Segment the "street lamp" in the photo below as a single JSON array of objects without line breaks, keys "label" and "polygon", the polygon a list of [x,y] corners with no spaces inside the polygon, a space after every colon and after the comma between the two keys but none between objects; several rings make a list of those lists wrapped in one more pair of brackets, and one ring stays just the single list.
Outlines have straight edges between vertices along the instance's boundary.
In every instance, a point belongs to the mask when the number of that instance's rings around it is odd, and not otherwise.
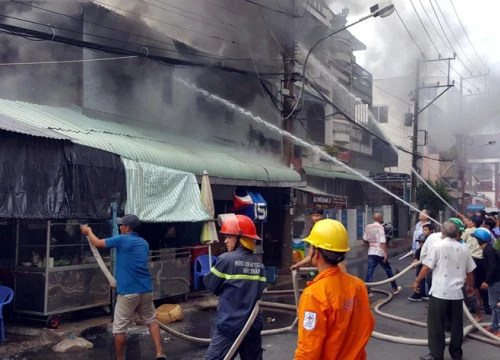
[{"label": "street lamp", "polygon": [[304,79],[305,79],[306,68],[309,57],[313,51],[321,42],[330,37],[351,27],[372,17],[379,17],[384,18],[389,16],[395,11],[395,7],[391,1],[384,1],[370,7],[370,14],[365,16],[354,22],[341,28],[336,30],[329,34],[319,39],[309,51],[305,59],[303,66],[302,79],[302,87],[294,107],[285,120],[292,116],[292,115],[296,109],[304,91],[305,83]]},{"label": "street lamp", "polygon": [[395,10],[395,6],[390,2],[392,1],[386,1],[379,4],[374,5],[370,7],[370,11],[373,15],[373,17],[375,17],[379,16],[383,18],[390,16]]}]

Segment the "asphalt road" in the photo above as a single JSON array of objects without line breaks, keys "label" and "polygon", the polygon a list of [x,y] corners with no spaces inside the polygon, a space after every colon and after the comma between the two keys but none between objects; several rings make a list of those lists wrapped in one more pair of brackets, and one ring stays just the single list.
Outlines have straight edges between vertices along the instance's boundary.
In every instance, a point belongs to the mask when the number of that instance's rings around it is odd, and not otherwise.
[{"label": "asphalt road", "polygon": [[[103,328],[87,335],[87,339],[94,343],[94,349],[79,353],[67,354],[55,354],[48,349],[12,358],[18,360],[24,359],[37,360],[71,360],[114,359],[112,336]],[[416,359],[428,353],[427,346],[403,345],[379,340],[372,338],[367,347],[368,359],[373,360],[404,359]],[[407,298],[413,291],[408,287],[415,276],[413,272],[408,272],[398,284],[404,287],[402,293],[394,298],[394,300],[382,309],[386,312],[425,322],[427,313],[426,302],[416,303],[409,302]],[[264,359],[283,360],[293,359],[298,335],[294,332],[264,337],[263,341]],[[167,334],[163,334],[165,349],[170,360],[200,360],[204,359],[206,347],[196,345],[174,338]],[[212,329],[213,312],[193,310],[186,312],[184,320],[176,325],[181,330],[195,336],[208,337]],[[126,359],[154,359],[155,355],[150,338],[143,328],[134,328],[128,338],[126,350]],[[427,334],[425,329],[376,316],[376,331],[392,335],[425,339]],[[464,359],[479,360],[499,359],[500,348],[467,338],[463,345]],[[295,315],[285,312],[265,310],[264,317],[276,319],[271,323],[265,325],[269,328],[288,326],[293,320]],[[366,270],[366,261],[359,261],[348,269],[355,275],[363,277]],[[390,260],[395,271],[402,270],[409,264],[410,260],[397,261],[397,257]],[[385,272],[379,267],[375,275],[375,280],[381,280],[386,277]],[[294,298],[286,297],[266,299],[292,303]],[[384,297],[383,296],[376,295],[371,299],[372,305]],[[380,287],[390,291],[390,284]],[[484,319],[489,321],[489,316]],[[452,359],[447,355],[446,359]]]}]

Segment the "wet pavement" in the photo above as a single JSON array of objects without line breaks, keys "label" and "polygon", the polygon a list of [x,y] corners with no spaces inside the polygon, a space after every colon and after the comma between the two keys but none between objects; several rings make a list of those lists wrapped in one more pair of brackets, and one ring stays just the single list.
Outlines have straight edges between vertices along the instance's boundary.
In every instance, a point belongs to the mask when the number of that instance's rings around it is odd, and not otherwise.
[{"label": "wet pavement", "polygon": [[[83,336],[96,345],[93,349],[79,353],[65,354],[54,354],[49,347],[37,351],[10,358],[8,360],[43,360],[47,359],[56,360],[67,360],[114,359],[113,338],[104,325],[88,332]],[[415,303],[408,302],[407,297],[411,295],[413,290],[409,287],[415,276],[413,272],[409,272],[399,281],[399,285],[403,286],[403,292],[381,310],[386,312],[420,321],[426,322],[427,310],[427,302]],[[418,346],[398,344],[379,340],[372,338],[367,347],[368,359],[373,360],[401,359],[405,358],[416,359],[428,353],[427,346]],[[190,309],[185,311],[185,317],[180,323],[171,324],[173,328],[197,337],[209,337],[212,330],[214,311]],[[263,337],[264,358],[278,360],[293,359],[297,338],[296,331],[277,335]],[[199,360],[204,359],[206,347],[184,341],[162,332],[163,343],[169,359],[184,360]],[[133,327],[128,335],[126,349],[126,360],[154,359],[155,355],[149,335],[144,327]],[[426,329],[397,322],[376,315],[376,330],[391,335],[423,339],[427,336]],[[466,339],[463,346],[464,354],[464,359],[487,360],[499,358],[500,348],[496,347],[471,339]],[[276,310],[264,309],[263,314],[265,321],[268,317],[275,322],[265,323],[265,329],[280,328],[290,325],[295,316],[292,312]],[[349,263],[348,271],[363,278],[366,271],[366,260]],[[292,295],[284,296],[266,295],[264,300],[292,304],[294,300]],[[396,273],[410,264],[410,259],[399,261],[399,255],[390,260]],[[381,268],[377,268],[375,275],[375,281],[386,278],[385,272]],[[373,305],[385,297],[376,294],[371,300]],[[390,290],[390,285],[386,285],[379,288]],[[491,317],[484,317],[487,322]],[[307,279],[301,279],[303,284]],[[445,356],[446,360],[451,358]]]}]

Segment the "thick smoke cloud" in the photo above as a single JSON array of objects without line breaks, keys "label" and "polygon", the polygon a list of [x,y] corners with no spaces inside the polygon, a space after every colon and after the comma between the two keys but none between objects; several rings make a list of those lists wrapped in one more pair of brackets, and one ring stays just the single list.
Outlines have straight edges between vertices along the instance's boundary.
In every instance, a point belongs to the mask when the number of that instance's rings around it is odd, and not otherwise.
[{"label": "thick smoke cloud", "polygon": [[[459,85],[460,75],[467,77],[471,76],[470,69],[474,75],[486,70],[475,55],[458,21],[450,3],[439,1],[439,5],[453,31],[453,37],[434,0],[432,0],[434,11],[428,0],[423,1],[413,0],[415,7],[440,54],[444,57],[452,57],[454,52],[448,48],[453,47],[467,68],[457,59],[452,62],[451,78],[455,81],[455,86],[445,97],[452,100],[437,100],[436,105],[445,111],[428,109],[424,115],[428,117],[431,145],[438,151],[447,150],[456,143],[456,136],[477,133],[490,133],[499,131],[496,118],[499,108],[495,99],[500,95],[499,82],[500,78],[494,68],[487,81],[489,85],[485,88],[484,78],[470,79],[463,82],[464,87],[463,91],[464,95],[473,95],[464,97],[460,108]],[[420,51],[408,34],[396,13],[387,18],[373,18],[353,27],[350,31],[367,45],[367,51],[356,53],[359,62],[378,79],[393,78],[400,82],[401,77],[407,77],[406,86],[396,85],[408,89],[396,94],[409,102],[408,92],[415,87],[416,59],[421,56]],[[401,17],[427,58],[436,59],[439,55],[424,30],[410,2],[401,0],[393,0]],[[369,13],[369,4],[365,1],[328,1],[331,7],[337,14],[345,7],[350,8],[348,22],[352,22]],[[436,69],[434,65],[429,64],[421,66],[421,84],[439,81],[442,86],[446,81],[447,63],[434,63],[442,72]],[[465,26],[470,36],[474,39],[474,34],[481,30],[480,25],[470,26],[465,21]],[[435,10],[451,44],[447,41],[435,16]],[[455,2],[459,12],[465,16],[459,0]],[[487,63],[487,58],[479,51],[483,61]],[[424,8],[434,25],[430,23]]]}]

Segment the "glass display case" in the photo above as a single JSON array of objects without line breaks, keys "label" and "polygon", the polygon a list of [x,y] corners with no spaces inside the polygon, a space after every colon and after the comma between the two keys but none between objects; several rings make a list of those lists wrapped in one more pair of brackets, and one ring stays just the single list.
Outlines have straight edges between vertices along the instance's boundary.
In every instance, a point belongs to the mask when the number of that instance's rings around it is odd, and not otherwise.
[{"label": "glass display case", "polygon": [[[110,286],[94,257],[87,240],[80,232],[79,228],[82,221],[72,219],[66,221],[18,220],[16,232],[15,287],[15,311],[21,314],[42,317],[48,317],[47,326],[53,328],[59,326],[59,315],[63,313],[87,308],[104,306],[110,304]],[[89,223],[98,238],[110,237],[113,229],[107,221],[96,223]],[[99,249],[106,266],[110,267],[110,254],[108,249]]]},{"label": "glass display case", "polygon": [[190,290],[190,280],[191,274],[190,257],[190,253],[189,249],[175,248],[164,248],[159,250],[151,251],[148,261],[148,266],[152,277],[153,293],[154,300],[156,300],[178,295],[182,295],[186,298]]}]

